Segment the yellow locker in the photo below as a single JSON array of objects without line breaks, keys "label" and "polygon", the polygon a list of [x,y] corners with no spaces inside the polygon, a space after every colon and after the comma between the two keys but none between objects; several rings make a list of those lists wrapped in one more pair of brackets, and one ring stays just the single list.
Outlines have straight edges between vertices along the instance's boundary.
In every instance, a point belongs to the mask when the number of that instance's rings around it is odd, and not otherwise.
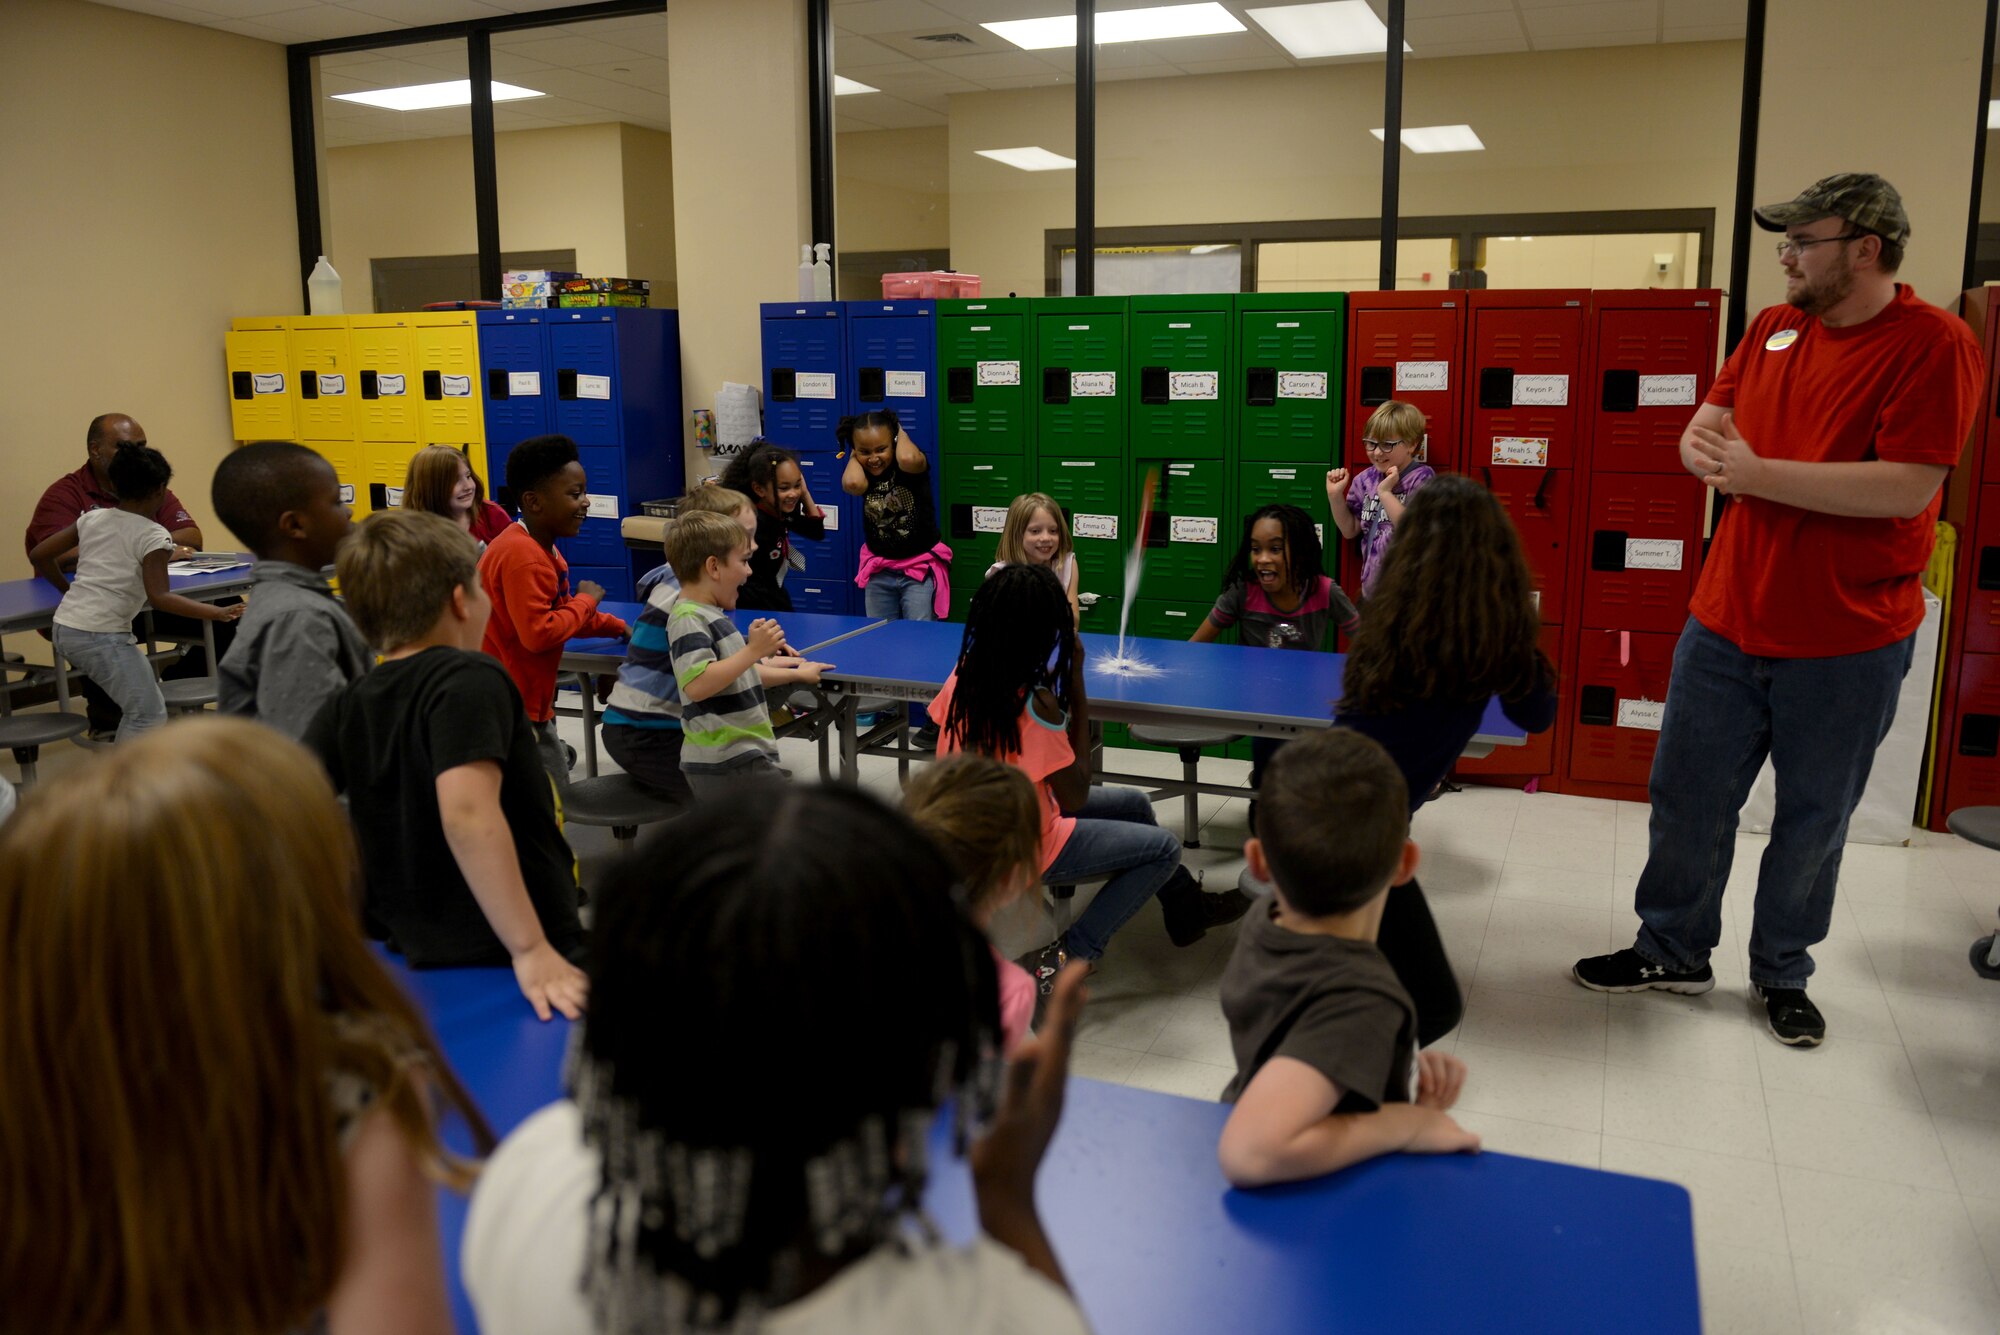
[{"label": "yellow locker", "polygon": [[359,393],[354,402],[357,437],[364,442],[396,442],[410,445],[416,441],[421,384],[416,358],[411,314],[389,313],[347,316]]},{"label": "yellow locker", "polygon": [[341,441],[313,440],[304,443],[321,455],[333,466],[342,487],[342,497],[350,505],[357,520],[371,511],[363,451],[360,442],[350,439]]},{"label": "yellow locker", "polygon": [[225,341],[233,436],[239,441],[293,439],[295,429],[294,381],[288,365],[286,321],[279,317],[234,319]]},{"label": "yellow locker", "polygon": [[297,440],[305,443],[350,442],[355,438],[354,404],[359,400],[358,376],[353,361],[347,316],[304,316],[289,319],[287,336],[289,361],[297,385]]},{"label": "yellow locker", "polygon": [[413,312],[416,354],[421,376],[420,423],[419,439],[426,443],[484,444],[482,399],[480,394],[476,313],[471,311]]},{"label": "yellow locker", "polygon": [[[361,445],[363,455],[364,499],[368,499],[370,508],[387,508],[400,503],[400,496],[406,482],[410,460],[421,447],[411,442],[364,441]],[[377,506],[372,499],[373,489],[376,485],[384,488],[385,498],[383,505]]]}]

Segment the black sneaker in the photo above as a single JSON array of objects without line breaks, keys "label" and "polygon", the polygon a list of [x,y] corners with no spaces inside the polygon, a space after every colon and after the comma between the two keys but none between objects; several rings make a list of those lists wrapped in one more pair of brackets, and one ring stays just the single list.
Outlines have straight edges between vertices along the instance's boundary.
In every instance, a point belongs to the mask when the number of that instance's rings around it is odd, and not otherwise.
[{"label": "black sneaker", "polygon": [[924,751],[935,751],[938,745],[939,731],[937,723],[933,721],[926,724],[912,734],[910,743],[913,748]]},{"label": "black sneaker", "polygon": [[1235,922],[1246,914],[1255,901],[1238,889],[1211,894],[1201,889],[1201,882],[1184,867],[1179,867],[1158,894],[1170,939],[1176,947],[1186,947],[1202,939],[1210,928]]},{"label": "black sneaker", "polygon": [[1627,993],[1648,990],[1660,990],[1689,995],[1705,994],[1715,986],[1712,968],[1706,964],[1696,971],[1677,971],[1650,961],[1633,949],[1627,948],[1608,955],[1580,959],[1573,967],[1572,976],[1580,985],[1600,992]]},{"label": "black sneaker", "polygon": [[[1052,994],[1054,980],[1069,960],[1059,939],[1014,961],[1035,980],[1039,999]],[[1037,1006],[1038,1013],[1042,1003],[1038,999]]]},{"label": "black sneaker", "polygon": [[1759,985],[1756,990],[1763,1000],[1771,1033],[1781,1042],[1793,1046],[1810,1047],[1819,1045],[1825,1037],[1825,1023],[1823,1015],[1808,998],[1803,988],[1765,988]]}]

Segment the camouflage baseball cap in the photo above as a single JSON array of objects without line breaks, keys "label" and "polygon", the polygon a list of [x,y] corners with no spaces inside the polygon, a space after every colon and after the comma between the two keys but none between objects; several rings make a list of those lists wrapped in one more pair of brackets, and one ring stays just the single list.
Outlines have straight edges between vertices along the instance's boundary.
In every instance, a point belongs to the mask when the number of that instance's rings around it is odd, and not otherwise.
[{"label": "camouflage baseball cap", "polygon": [[1878,175],[1867,173],[1841,173],[1818,180],[1792,200],[1754,209],[1755,222],[1767,230],[1779,231],[1796,224],[1807,223],[1836,216],[1855,226],[1874,232],[1899,245],[1906,242],[1911,231],[1900,195],[1890,183]]}]

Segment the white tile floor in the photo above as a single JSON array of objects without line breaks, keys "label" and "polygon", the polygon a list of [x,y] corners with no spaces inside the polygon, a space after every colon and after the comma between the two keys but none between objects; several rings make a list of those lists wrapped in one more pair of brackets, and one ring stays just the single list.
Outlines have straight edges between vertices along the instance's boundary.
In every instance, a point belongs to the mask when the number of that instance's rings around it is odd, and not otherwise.
[{"label": "white tile floor", "polygon": [[[1630,944],[1633,884],[1644,861],[1647,810],[1639,805],[1477,787],[1442,799],[1417,818],[1422,883],[1467,992],[1465,1023],[1445,1040],[1471,1067],[1459,1114],[1492,1149],[1674,1180],[1693,1194],[1705,1327],[1717,1333],[1995,1332],[2000,1320],[2000,984],[1980,981],[1966,965],[1969,943],[1992,928],[2000,898],[2000,854],[1915,829],[1911,847],[1849,847],[1839,899],[1811,992],[1829,1019],[1829,1042],[1815,1051],[1785,1049],[1770,1038],[1747,994],[1745,954],[1760,837],[1741,836],[1711,993],[1692,998],[1653,993],[1611,998],[1579,988],[1567,976],[1575,957]],[[1232,1075],[1227,1030],[1214,997],[1234,929],[1176,951],[1151,910],[1123,930],[1093,987],[1074,1062],[1079,1075],[1212,1100]],[[1201,799],[1201,846],[1185,857],[1219,886],[1235,883],[1246,826],[1242,800]],[[1044,938],[1031,910],[1001,924],[1002,948],[1024,949]],[[587,879],[612,851],[608,830],[575,829]],[[1165,773],[1177,763],[1159,753],[1116,752],[1118,769]],[[893,763],[869,760],[862,781],[886,797],[897,790]],[[786,765],[803,778],[818,772],[809,744],[784,742]],[[1205,777],[1241,782],[1243,762],[1204,761]],[[44,761],[45,776],[88,758],[59,746]],[[1161,823],[1181,832],[1182,803],[1160,803]]]}]

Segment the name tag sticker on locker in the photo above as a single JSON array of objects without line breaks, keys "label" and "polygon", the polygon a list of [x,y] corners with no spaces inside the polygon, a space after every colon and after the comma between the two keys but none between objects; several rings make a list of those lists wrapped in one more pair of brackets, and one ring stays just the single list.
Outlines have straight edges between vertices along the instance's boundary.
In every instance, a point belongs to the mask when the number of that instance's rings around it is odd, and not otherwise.
[{"label": "name tag sticker on locker", "polygon": [[799,372],[795,378],[795,397],[799,399],[809,399],[830,400],[836,398],[836,377],[834,373],[817,373]]},{"label": "name tag sticker on locker", "polygon": [[1169,534],[1170,541],[1213,544],[1219,541],[1219,520],[1213,517],[1185,516],[1171,516]]},{"label": "name tag sticker on locker", "polygon": [[586,493],[588,518],[616,520],[620,518],[619,500],[617,496],[608,494]]},{"label": "name tag sticker on locker", "polygon": [[441,389],[443,397],[471,397],[472,381],[470,376],[462,376],[442,375],[441,380]]},{"label": "name tag sticker on locker", "polygon": [[1617,703],[1616,726],[1659,732],[1662,727],[1665,707],[1664,702],[1657,702],[1641,698],[1636,700],[1620,699]]},{"label": "name tag sticker on locker", "polygon": [[534,397],[541,395],[541,380],[539,371],[509,371],[508,376],[508,392],[510,397]]},{"label": "name tag sticker on locker", "polygon": [[1077,513],[1072,516],[1073,536],[1080,538],[1117,540],[1118,535],[1118,520],[1116,515],[1090,514]]},{"label": "name tag sticker on locker", "polygon": [[339,490],[341,503],[351,505],[355,498],[355,487],[351,484],[341,484]]},{"label": "name tag sticker on locker", "polygon": [[386,502],[389,507],[398,508],[402,507],[404,496],[404,488],[389,487],[384,489]]},{"label": "name tag sticker on locker", "polygon": [[1627,569],[1681,570],[1683,566],[1683,541],[1663,539],[1627,539],[1625,546],[1625,563]]},{"label": "name tag sticker on locker", "polygon": [[839,530],[840,511],[838,506],[822,507],[824,529],[828,532],[834,532]]},{"label": "name tag sticker on locker", "polygon": [[885,375],[885,397],[912,398],[923,398],[926,393],[926,373],[922,371],[888,371]]},{"label": "name tag sticker on locker", "polygon": [[1493,437],[1491,462],[1496,465],[1547,467],[1549,437]]},{"label": "name tag sticker on locker", "polygon": [[1281,399],[1301,399],[1322,400],[1328,398],[1328,374],[1322,371],[1281,371],[1278,376],[1277,397]]},{"label": "name tag sticker on locker", "polygon": [[322,397],[344,397],[346,393],[345,378],[344,374],[322,374],[316,375],[318,394]]},{"label": "name tag sticker on locker", "polygon": [[1003,361],[979,361],[976,368],[976,385],[983,387],[1016,386],[1021,385],[1021,366],[1018,360]]},{"label": "name tag sticker on locker", "polygon": [[1673,374],[1669,375],[1643,375],[1639,376],[1638,403],[1640,407],[1670,406],[1692,406],[1696,404],[1696,390],[1697,376],[1693,374]]},{"label": "name tag sticker on locker", "polygon": [[1113,397],[1116,393],[1116,371],[1100,371],[1078,372],[1072,371],[1070,378],[1070,392],[1072,398],[1091,397]]},{"label": "name tag sticker on locker", "polygon": [[1517,375],[1513,377],[1512,406],[1567,406],[1569,402],[1569,375]]},{"label": "name tag sticker on locker", "polygon": [[[585,374],[577,374],[576,398],[608,401],[610,397],[610,377]],[[830,392],[826,397],[832,397]]]},{"label": "name tag sticker on locker", "polygon": [[377,397],[401,397],[406,395],[405,376],[401,374],[377,374]]},{"label": "name tag sticker on locker", "polygon": [[1008,511],[1006,507],[974,506],[972,510],[972,527],[975,534],[998,534],[1003,532]]},{"label": "name tag sticker on locker", "polygon": [[1219,398],[1219,373],[1214,371],[1169,372],[1169,400],[1215,400]]},{"label": "name tag sticker on locker", "polygon": [[282,373],[266,374],[257,372],[253,376],[253,392],[258,395],[281,394],[285,392],[285,377]]},{"label": "name tag sticker on locker", "polygon": [[1407,361],[1395,363],[1394,388],[1397,392],[1410,391],[1443,392],[1449,389],[1449,362],[1438,360],[1428,361]]}]

